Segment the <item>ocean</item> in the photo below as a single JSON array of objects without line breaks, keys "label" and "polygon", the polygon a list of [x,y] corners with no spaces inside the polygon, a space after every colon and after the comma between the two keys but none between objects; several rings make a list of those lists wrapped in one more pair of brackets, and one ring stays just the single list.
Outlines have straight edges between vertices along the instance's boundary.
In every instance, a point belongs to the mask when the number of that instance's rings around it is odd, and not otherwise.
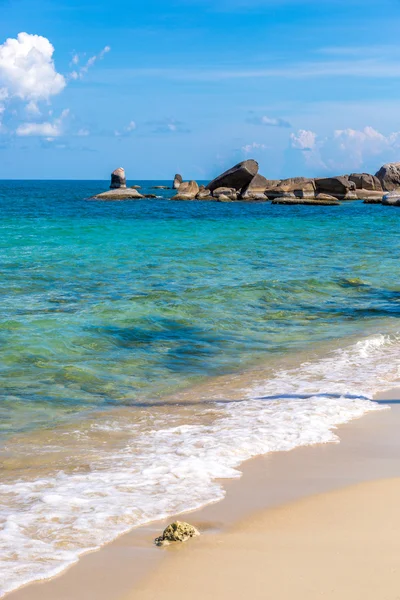
[{"label": "ocean", "polygon": [[152,190],[153,186],[172,182],[137,182],[145,193],[157,193],[156,199],[115,202],[92,201],[87,198],[108,188],[108,181],[1,181],[0,188],[1,393],[0,400],[0,596],[28,582],[52,576],[78,560],[81,553],[96,548],[135,526],[220,500],[225,495],[221,479],[240,476],[240,463],[254,456],[304,445],[337,441],[336,426],[382,407],[372,401],[374,394],[399,385],[400,316],[400,209],[349,201],[338,207],[283,206],[260,203],[169,202],[170,190]]}]

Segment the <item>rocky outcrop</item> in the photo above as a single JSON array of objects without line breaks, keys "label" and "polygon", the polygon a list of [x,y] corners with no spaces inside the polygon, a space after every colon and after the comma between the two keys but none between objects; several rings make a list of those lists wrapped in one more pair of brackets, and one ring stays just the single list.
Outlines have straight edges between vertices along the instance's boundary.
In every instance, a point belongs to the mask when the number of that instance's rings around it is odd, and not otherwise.
[{"label": "rocky outcrop", "polygon": [[356,187],[356,190],[382,191],[382,186],[380,180],[374,175],[366,173],[351,173],[348,179],[354,183]]},{"label": "rocky outcrop", "polygon": [[176,521],[168,526],[164,531],[163,534],[155,539],[155,544],[159,546],[169,545],[172,542],[185,542],[190,539],[199,536],[200,532],[193,526],[189,524],[184,522]]},{"label": "rocky outcrop", "polygon": [[[259,174],[256,174],[253,178],[248,185],[241,189],[240,198],[243,200],[259,199],[264,200],[268,200],[264,193],[267,188],[271,185],[271,181]],[[278,183],[277,180],[274,184]]]},{"label": "rocky outcrop", "polygon": [[315,182],[317,194],[322,193],[331,195],[338,199],[345,199],[347,194],[347,199],[356,199],[349,197],[349,192],[356,191],[356,186],[354,182],[349,180],[348,176],[336,176],[338,177],[323,178],[315,179]]},{"label": "rocky outcrop", "polygon": [[391,206],[396,206],[400,207],[400,187],[399,189],[395,189],[388,193],[383,196],[382,201],[382,205]]},{"label": "rocky outcrop", "polygon": [[150,189],[166,190],[170,189],[169,186],[161,185],[156,185],[158,186],[154,186]]},{"label": "rocky outcrop", "polygon": [[188,182],[182,182],[179,187],[178,194],[171,199],[175,200],[191,200],[195,198],[199,191],[199,187],[197,183],[193,180]]},{"label": "rocky outcrop", "polygon": [[384,193],[383,191],[376,191],[364,189],[357,189],[355,193],[356,193],[357,198],[361,200],[370,200],[372,204],[373,203],[380,203],[382,200]]},{"label": "rocky outcrop", "polygon": [[111,180],[110,189],[121,189],[126,188],[126,179],[125,170],[121,167],[114,170],[111,175]]},{"label": "rocky outcrop", "polygon": [[206,187],[212,192],[218,188],[222,187],[233,188],[238,191],[249,184],[253,178],[258,172],[258,164],[255,160],[249,159],[238,164],[223,173],[209,183]]},{"label": "rocky outcrop", "polygon": [[396,163],[388,163],[382,166],[380,170],[376,173],[376,177],[380,180],[382,187],[383,191],[391,191],[395,190],[400,187],[400,162]]},{"label": "rocky outcrop", "polygon": [[204,187],[206,186],[202,185],[199,187],[199,191],[196,196],[196,199],[201,200],[211,200],[214,198],[213,197],[210,190]]},{"label": "rocky outcrop", "polygon": [[308,197],[313,199],[316,190],[315,183],[313,179],[302,177],[297,177],[281,180],[276,186],[268,187],[265,191],[266,197],[273,199],[279,197],[284,197],[287,192],[297,197],[302,198]]},{"label": "rocky outcrop", "polygon": [[145,197],[139,193],[136,189],[130,188],[121,188],[115,189],[98,194],[91,199],[104,200],[114,200],[112,201],[123,200],[142,199]]},{"label": "rocky outcrop", "polygon": [[223,195],[227,197],[232,200],[237,200],[237,190],[234,188],[222,187],[218,187],[220,188],[215,189],[212,194],[214,198],[218,198]]},{"label": "rocky outcrop", "polygon": [[179,189],[180,186],[183,181],[182,177],[180,174],[176,174],[174,178],[173,185],[173,189]]}]

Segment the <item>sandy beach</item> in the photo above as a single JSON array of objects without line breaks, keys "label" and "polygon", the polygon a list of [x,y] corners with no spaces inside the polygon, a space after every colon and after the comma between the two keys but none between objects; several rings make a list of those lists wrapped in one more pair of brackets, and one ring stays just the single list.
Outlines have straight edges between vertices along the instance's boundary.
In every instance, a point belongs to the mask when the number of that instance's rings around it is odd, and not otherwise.
[{"label": "sandy beach", "polygon": [[303,447],[290,452],[273,453],[244,463],[242,479],[224,482],[227,494],[223,501],[179,517],[196,525],[204,535],[190,543],[159,549],[152,544],[153,538],[160,533],[167,522],[156,522],[132,531],[96,552],[88,554],[66,572],[54,579],[29,585],[8,595],[11,600],[93,600],[117,600],[184,597],[198,598],[213,594],[223,598],[242,598],[249,593],[255,598],[264,598],[269,594],[284,599],[296,596],[303,598],[399,598],[396,583],[400,545],[397,534],[400,493],[400,441],[398,434],[400,423],[399,389],[377,398],[392,409],[369,414],[337,429],[340,443]]}]

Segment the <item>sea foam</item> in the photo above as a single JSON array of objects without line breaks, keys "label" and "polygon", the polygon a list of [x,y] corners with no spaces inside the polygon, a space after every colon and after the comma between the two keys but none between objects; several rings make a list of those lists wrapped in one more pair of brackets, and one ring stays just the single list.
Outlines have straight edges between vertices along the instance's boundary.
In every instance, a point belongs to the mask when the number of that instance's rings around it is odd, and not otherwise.
[{"label": "sea foam", "polygon": [[[2,560],[0,569],[0,595],[28,582],[53,576],[75,562],[83,552],[96,548],[135,526],[217,501],[224,497],[224,490],[218,479],[240,477],[238,467],[246,459],[269,452],[287,450],[306,445],[339,441],[334,431],[338,425],[383,407],[371,401],[374,394],[394,387],[400,383],[399,351],[400,336],[377,335],[333,352],[322,358],[285,370],[278,370],[267,380],[259,380],[243,392],[241,401],[225,399],[199,408],[198,419],[193,419],[193,407],[176,411],[171,405],[167,418],[147,415],[136,420],[134,425],[122,418],[105,419],[92,425],[92,430],[104,434],[117,431],[126,436],[124,445],[115,451],[93,456],[89,468],[4,483],[0,486],[0,552]],[[77,429],[67,435],[75,436],[77,445],[84,434]]]}]

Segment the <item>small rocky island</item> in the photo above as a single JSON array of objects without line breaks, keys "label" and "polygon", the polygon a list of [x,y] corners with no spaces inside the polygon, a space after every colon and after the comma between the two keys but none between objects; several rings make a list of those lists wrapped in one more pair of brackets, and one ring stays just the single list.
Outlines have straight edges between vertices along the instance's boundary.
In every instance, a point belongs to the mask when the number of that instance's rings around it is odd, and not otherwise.
[{"label": "small rocky island", "polygon": [[[274,204],[292,205],[294,204],[336,206],[346,200],[361,200],[365,203],[400,206],[400,163],[387,163],[374,175],[366,173],[355,173],[324,178],[295,177],[282,180],[267,179],[258,172],[259,166],[255,160],[249,159],[234,166],[217,177],[206,185],[199,185],[195,180],[185,181],[179,173],[175,175],[172,186],[173,194],[170,199],[176,201],[191,201],[195,200],[225,202],[262,202],[270,201]],[[110,189],[93,197],[99,200],[125,200],[149,198],[157,198],[155,194],[142,195],[138,190],[140,186],[127,187],[125,170],[121,167],[112,172]],[[154,189],[167,189],[166,186],[155,186]]]}]

